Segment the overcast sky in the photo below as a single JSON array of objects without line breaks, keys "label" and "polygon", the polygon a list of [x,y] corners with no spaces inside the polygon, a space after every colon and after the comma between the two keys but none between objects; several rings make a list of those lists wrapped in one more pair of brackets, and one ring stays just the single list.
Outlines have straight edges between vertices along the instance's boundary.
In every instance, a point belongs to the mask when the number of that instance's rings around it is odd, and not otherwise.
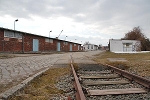
[{"label": "overcast sky", "polygon": [[131,30],[135,27],[139,26],[142,28],[142,32],[150,39],[150,0],[0,0],[0,26],[5,28],[14,29],[14,20],[18,19],[19,21],[15,23],[15,28],[16,30],[40,35],[49,37],[49,31],[53,30],[50,34],[50,37],[54,38],[58,36],[63,29],[59,39],[65,40],[66,35],[67,36],[66,40],[74,42],[82,43],[82,44],[88,41],[93,44],[98,44],[107,45],[109,38],[118,39],[124,37],[125,33]]}]

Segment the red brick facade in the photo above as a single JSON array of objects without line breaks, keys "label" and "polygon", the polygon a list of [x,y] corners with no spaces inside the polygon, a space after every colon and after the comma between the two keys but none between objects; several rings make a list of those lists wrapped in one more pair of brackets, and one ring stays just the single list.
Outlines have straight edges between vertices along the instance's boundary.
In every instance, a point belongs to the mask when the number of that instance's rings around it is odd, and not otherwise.
[{"label": "red brick facade", "polygon": [[[29,52],[33,52],[33,39],[39,40],[38,41],[38,52],[56,51],[57,51],[57,44],[59,41],[60,45],[60,51],[70,51],[70,45],[71,43],[72,45],[72,49],[71,51],[78,51],[78,49],[81,50],[81,45],[76,43],[75,44],[71,42],[61,40],[52,38],[49,40],[53,41],[51,42],[45,40],[50,38],[36,35],[23,32],[16,31],[2,28],[0,28],[0,52],[11,52],[16,53]],[[4,31],[7,30],[13,32],[18,32],[22,34],[22,38],[17,38],[5,37],[4,35]]]},{"label": "red brick facade", "polygon": [[2,30],[0,30],[0,51],[3,51],[3,45],[4,37],[3,39],[4,35],[3,33],[5,32]]},{"label": "red brick facade", "polygon": [[21,49],[22,51],[21,47],[22,49],[22,42],[19,40],[21,39],[13,38],[4,37],[4,30],[0,29],[0,52],[22,52]]}]

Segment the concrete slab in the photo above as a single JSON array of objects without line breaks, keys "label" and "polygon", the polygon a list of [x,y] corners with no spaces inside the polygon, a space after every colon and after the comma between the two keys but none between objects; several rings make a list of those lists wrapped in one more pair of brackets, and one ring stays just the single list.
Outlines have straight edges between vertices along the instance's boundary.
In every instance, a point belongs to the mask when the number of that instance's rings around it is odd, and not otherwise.
[{"label": "concrete slab", "polygon": [[124,58],[107,58],[107,60],[109,60],[111,62],[117,62],[115,61],[120,62],[124,62],[128,61]]}]

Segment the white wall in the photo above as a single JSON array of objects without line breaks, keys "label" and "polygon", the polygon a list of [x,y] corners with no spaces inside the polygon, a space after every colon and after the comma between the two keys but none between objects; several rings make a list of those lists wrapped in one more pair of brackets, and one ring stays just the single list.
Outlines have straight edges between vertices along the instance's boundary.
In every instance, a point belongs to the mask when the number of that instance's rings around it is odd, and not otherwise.
[{"label": "white wall", "polygon": [[[87,51],[97,50],[97,47],[93,45],[95,44],[89,44],[87,45],[83,45],[84,50]],[[89,49],[88,47],[89,45]]]},{"label": "white wall", "polygon": [[[140,41],[134,40],[126,40],[114,39],[110,39],[110,51],[113,52],[133,52],[133,47],[135,50],[136,52],[138,48],[139,50],[139,47],[137,47],[137,44],[140,44]],[[127,47],[124,45],[123,44],[125,43],[129,43],[131,44]],[[136,48],[134,48],[134,47],[135,47]]]},{"label": "white wall", "polygon": [[95,44],[94,46],[94,50],[98,50],[98,48]]},{"label": "white wall", "polygon": [[110,40],[110,51],[112,52],[116,51],[114,52],[118,51],[116,52],[123,51],[123,46],[122,41],[118,40]]}]

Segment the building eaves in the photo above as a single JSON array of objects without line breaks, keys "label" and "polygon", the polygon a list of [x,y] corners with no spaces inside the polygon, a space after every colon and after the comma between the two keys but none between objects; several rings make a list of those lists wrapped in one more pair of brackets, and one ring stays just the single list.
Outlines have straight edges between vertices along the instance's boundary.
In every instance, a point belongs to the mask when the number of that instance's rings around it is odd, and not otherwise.
[{"label": "building eaves", "polygon": [[20,32],[19,33],[32,35],[42,37],[52,39],[62,41],[71,43],[76,44],[82,45],[83,44],[71,42],[69,41],[61,40],[56,38],[52,38],[40,35],[38,35],[30,33],[20,31],[6,28],[0,27],[0,29],[5,30],[16,32]]}]

